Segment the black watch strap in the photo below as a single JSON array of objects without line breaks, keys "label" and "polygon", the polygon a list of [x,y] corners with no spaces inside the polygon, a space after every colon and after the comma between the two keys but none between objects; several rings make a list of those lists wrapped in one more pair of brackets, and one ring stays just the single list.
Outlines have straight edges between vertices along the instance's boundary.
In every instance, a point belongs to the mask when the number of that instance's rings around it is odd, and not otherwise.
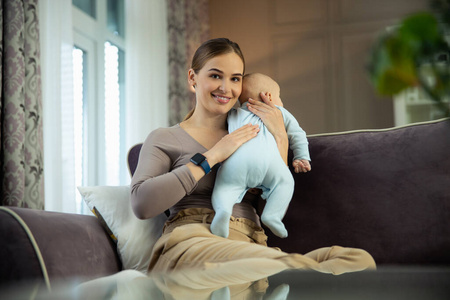
[{"label": "black watch strap", "polygon": [[211,169],[211,168],[205,156],[200,153],[196,153],[191,159],[191,162],[198,166],[202,167],[205,173],[206,174],[210,173]]}]

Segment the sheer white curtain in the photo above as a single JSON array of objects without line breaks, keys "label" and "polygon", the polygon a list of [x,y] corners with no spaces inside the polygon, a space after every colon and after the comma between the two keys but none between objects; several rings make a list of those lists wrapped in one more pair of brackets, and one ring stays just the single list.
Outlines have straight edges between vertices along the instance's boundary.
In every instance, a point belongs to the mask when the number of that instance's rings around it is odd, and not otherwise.
[{"label": "sheer white curtain", "polygon": [[[46,210],[76,213],[75,190],[74,136],[73,123],[73,78],[72,57],[73,43],[72,0],[39,0],[39,9],[41,44],[41,54],[44,126],[44,154]],[[126,148],[129,149],[134,144],[143,142],[148,133],[154,129],[168,124],[168,81],[166,8],[164,0],[135,0],[126,2],[126,38],[127,48],[125,56],[126,74],[126,97],[125,101],[126,119]]]},{"label": "sheer white curtain", "polygon": [[168,44],[166,4],[164,0],[135,0],[126,2],[126,35],[127,51],[125,55],[126,65],[126,78],[127,86],[126,90],[127,124],[126,140],[127,149],[136,144],[143,142],[151,130],[168,125]]},{"label": "sheer white curtain", "polygon": [[76,208],[75,197],[74,149],[73,126],[72,49],[73,51],[71,0],[39,0],[39,7],[42,79],[43,97],[43,111],[45,185],[46,210],[69,212],[75,212]]}]

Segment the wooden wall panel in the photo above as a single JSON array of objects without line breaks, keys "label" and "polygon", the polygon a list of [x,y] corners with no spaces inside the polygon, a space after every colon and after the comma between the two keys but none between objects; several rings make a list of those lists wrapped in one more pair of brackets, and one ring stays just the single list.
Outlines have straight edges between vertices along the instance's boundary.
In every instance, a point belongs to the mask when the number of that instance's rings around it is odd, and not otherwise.
[{"label": "wooden wall panel", "polygon": [[301,8],[298,6],[299,2],[298,0],[284,0],[282,1],[274,1],[275,23],[278,25],[293,23],[321,23],[326,22],[327,18],[326,0],[318,0],[302,2]]},{"label": "wooden wall panel", "polygon": [[394,123],[393,117],[392,102],[390,99],[382,98],[376,95],[372,86],[369,81],[368,75],[366,69],[368,53],[373,42],[374,36],[373,32],[363,32],[365,33],[347,34],[341,36],[340,48],[341,60],[340,58],[342,75],[337,78],[338,85],[342,87],[340,91],[340,104],[342,113],[345,117],[341,119],[341,124],[342,129],[347,129],[356,128],[361,129],[380,128],[391,127]]},{"label": "wooden wall panel", "polygon": [[393,25],[402,17],[410,13],[427,7],[429,0],[244,0],[210,0],[210,29],[212,37],[225,36],[239,43],[246,57],[247,72],[261,72],[271,76],[280,83],[282,96],[285,105],[297,118],[309,134],[368,128],[382,128],[394,126],[392,100],[379,98],[368,81],[365,69],[367,56],[377,34],[388,26]]},{"label": "wooden wall panel", "polygon": [[337,17],[335,21],[347,23],[354,23],[374,21],[398,19],[401,16],[412,13],[425,7],[427,1],[421,0],[375,0],[377,1],[369,0],[340,0],[338,1],[333,1],[337,7]]},{"label": "wooden wall panel", "polygon": [[327,61],[327,38],[322,36],[312,35],[301,39],[296,36],[278,38],[273,41],[274,49],[275,71],[274,76],[277,80],[281,89],[281,98],[285,106],[298,120],[303,129],[308,132],[318,132],[323,130],[323,126],[327,123],[326,110],[327,89],[323,87],[327,85],[329,75],[326,71]]}]

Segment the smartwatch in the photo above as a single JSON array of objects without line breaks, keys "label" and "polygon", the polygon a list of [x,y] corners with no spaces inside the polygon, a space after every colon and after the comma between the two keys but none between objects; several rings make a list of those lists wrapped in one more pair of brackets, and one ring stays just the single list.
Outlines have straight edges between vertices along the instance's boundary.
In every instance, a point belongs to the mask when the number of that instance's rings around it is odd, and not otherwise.
[{"label": "smartwatch", "polygon": [[202,167],[205,173],[206,174],[210,173],[211,169],[211,168],[205,156],[200,153],[197,153],[192,157],[190,161],[196,165]]}]

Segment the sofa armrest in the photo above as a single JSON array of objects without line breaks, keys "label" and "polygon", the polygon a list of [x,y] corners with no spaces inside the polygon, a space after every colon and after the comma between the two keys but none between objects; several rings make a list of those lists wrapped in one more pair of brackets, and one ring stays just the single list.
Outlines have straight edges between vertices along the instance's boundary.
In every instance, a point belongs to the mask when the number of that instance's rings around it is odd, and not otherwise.
[{"label": "sofa armrest", "polygon": [[121,264],[116,251],[116,247],[99,222],[94,216],[90,216],[44,211],[24,208],[8,207],[0,207],[0,240],[3,244],[0,248],[0,283],[35,280],[44,280],[49,288],[51,282],[57,280],[72,280],[76,278],[83,281],[115,273],[121,270]]}]

